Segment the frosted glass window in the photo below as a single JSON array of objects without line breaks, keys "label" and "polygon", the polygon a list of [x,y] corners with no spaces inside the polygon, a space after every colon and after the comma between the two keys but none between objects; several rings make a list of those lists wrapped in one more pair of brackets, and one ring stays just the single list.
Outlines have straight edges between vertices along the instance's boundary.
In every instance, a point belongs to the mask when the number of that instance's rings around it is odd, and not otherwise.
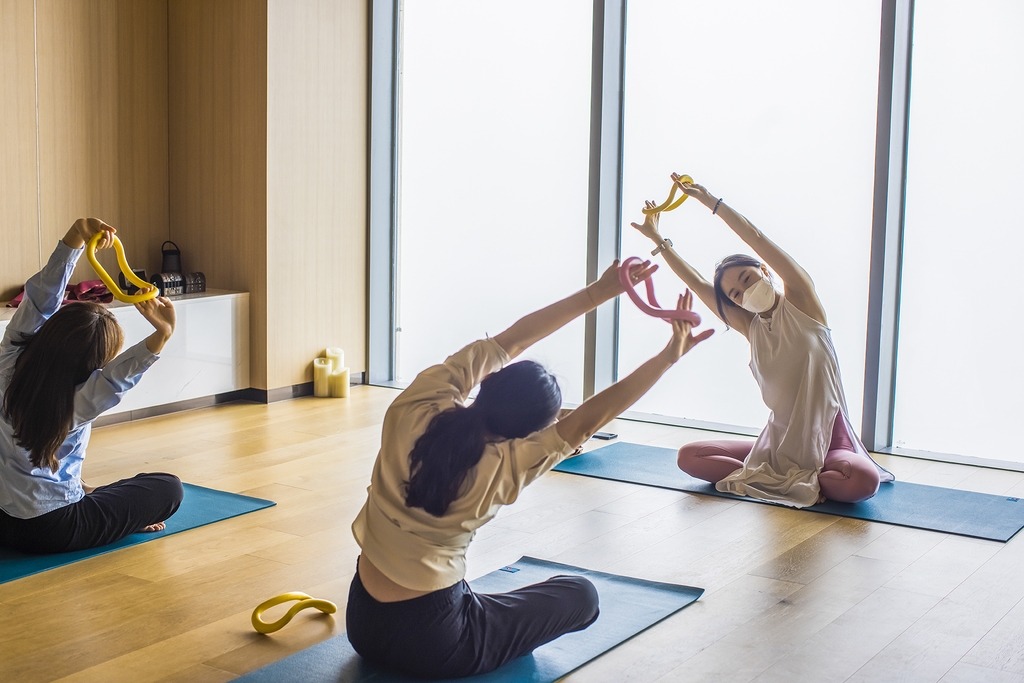
[{"label": "frosted glass window", "polygon": [[[585,286],[589,150],[592,8],[591,0],[531,0],[505,4],[467,0],[406,0],[403,6],[400,87],[398,322],[398,379],[405,382],[472,340],[499,333],[521,316]],[[565,401],[582,401],[584,326],[582,318],[531,349],[525,357],[543,362],[560,380]]]},{"label": "frosted glass window", "polygon": [[1021,351],[1024,326],[1014,296],[1021,291],[1020,257],[1024,252],[1024,225],[1019,204],[1024,183],[1024,40],[1024,5],[1016,0],[971,2],[967,5],[933,0],[915,3],[904,252],[894,431],[894,446],[1024,463],[1016,428],[1024,411],[1024,362]]},{"label": "frosted glass window", "polygon": [[[624,133],[623,256],[649,254],[652,244],[628,226],[640,218],[644,199],[661,201],[668,195],[670,171],[687,173],[746,216],[809,271],[825,307],[842,368],[853,424],[860,423],[866,334],[880,23],[879,3],[851,2],[732,0],[699,3],[670,0],[632,0],[628,3]],[[675,367],[635,408],[642,412],[759,428],[768,417],[749,369],[749,345],[737,331],[727,332],[711,312],[698,304],[697,311],[720,332]],[[731,253],[752,253],[724,223],[692,199],[662,218],[662,234],[673,239],[678,252],[711,280],[716,261]],[[666,323],[644,316],[627,300],[622,307],[619,348],[620,377],[660,349],[670,336]],[[654,280],[662,304],[668,305],[684,285],[664,264]]]}]

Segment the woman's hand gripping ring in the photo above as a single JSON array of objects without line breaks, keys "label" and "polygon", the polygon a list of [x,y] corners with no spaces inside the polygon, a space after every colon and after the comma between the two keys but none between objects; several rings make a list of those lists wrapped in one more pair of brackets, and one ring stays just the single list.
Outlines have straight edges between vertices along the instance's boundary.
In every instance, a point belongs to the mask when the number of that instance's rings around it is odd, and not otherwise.
[{"label": "woman's hand gripping ring", "polygon": [[[677,208],[687,199],[688,195],[684,193],[675,201],[678,186],[674,181],[669,196],[664,203],[658,206],[650,208],[644,208],[642,211],[644,215],[650,215],[673,210]],[[687,175],[682,175],[678,178],[680,183],[693,183],[693,178]]]},{"label": "woman's hand gripping ring", "polygon": [[120,289],[95,257],[95,248],[107,232],[101,230],[92,237],[86,246],[86,255],[92,267],[114,297],[123,302],[134,304],[155,298],[159,292],[156,287],[136,276],[127,262],[122,244],[116,235],[111,235],[118,262],[122,272],[127,280],[141,289],[141,293],[130,295]]},{"label": "woman's hand gripping ring", "polygon": [[668,310],[662,309],[656,300],[652,280],[648,277],[645,281],[647,297],[650,303],[645,302],[636,291],[635,286],[630,277],[630,270],[636,266],[640,265],[644,262],[639,258],[634,256],[624,260],[620,266],[619,273],[620,282],[629,296],[640,310],[652,316],[670,320],[675,319],[686,320],[695,326],[700,324],[701,319],[697,312],[673,309]]},{"label": "woman's hand gripping ring", "polygon": [[[255,630],[264,634],[269,634],[277,631],[284,627],[299,611],[309,608],[315,608],[326,614],[333,614],[337,612],[337,606],[332,602],[325,600],[315,599],[305,593],[297,592],[292,592],[276,596],[258,605],[253,612],[251,622]],[[283,617],[276,621],[268,624],[261,619],[262,613],[271,607],[293,600],[298,600],[296,604],[291,607]]]}]

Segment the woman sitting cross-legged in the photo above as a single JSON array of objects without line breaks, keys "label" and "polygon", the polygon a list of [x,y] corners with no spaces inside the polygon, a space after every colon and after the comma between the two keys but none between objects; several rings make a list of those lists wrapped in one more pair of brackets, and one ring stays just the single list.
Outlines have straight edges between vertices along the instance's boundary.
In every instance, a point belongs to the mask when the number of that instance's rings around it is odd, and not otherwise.
[{"label": "woman sitting cross-legged", "polygon": [[[361,551],[350,591],[346,618],[349,641],[364,658],[409,675],[434,678],[458,677],[488,672],[568,632],[583,630],[598,617],[598,598],[595,587],[582,577],[560,576],[504,594],[476,594],[465,581],[467,549],[478,529],[519,496],[521,490],[568,456],[594,432],[637,401],[684,354],[712,332],[691,336],[689,323],[673,321],[671,338],[665,349],[622,380],[589,399],[557,424],[562,395],[554,378],[534,361],[509,362],[536,342],[622,292],[616,263],[588,287],[519,321],[496,337],[474,342],[436,366],[424,370],[395,400],[384,417],[381,448],[374,466],[366,502],[352,526]],[[630,272],[634,284],[646,278],[654,269],[648,262]],[[691,306],[689,293],[677,303],[682,310]],[[468,395],[479,384],[477,399],[467,406]]]},{"label": "woman sitting cross-legged", "polygon": [[94,419],[117,404],[154,362],[174,330],[176,317],[172,302],[162,297],[138,303],[136,308],[155,330],[149,337],[121,353],[123,331],[112,313],[101,305],[81,301],[61,307],[64,291],[85,244],[102,230],[99,248],[109,248],[115,229],[96,218],[78,219],[54,251],[45,267],[25,284],[25,297],[5,330],[0,351],[0,546],[31,553],[54,553],[81,550],[112,543],[138,531],[162,531],[165,520],[177,511],[184,494],[178,477],[162,473],[142,474],[94,489],[81,482],[81,471]]},{"label": "woman sitting cross-legged", "polygon": [[[671,268],[701,300],[727,324],[740,332],[750,342],[752,371],[771,414],[768,423],[754,443],[726,440],[705,441],[683,445],[678,454],[678,466],[690,475],[715,483],[718,490],[802,508],[827,499],[852,504],[874,496],[881,482],[893,481],[893,475],[873,462],[850,423],[838,362],[824,310],[810,276],[794,259],[740,214],[700,185],[684,182],[675,174],[672,179],[685,194],[696,199],[717,215],[764,260],[738,254],[724,258],[717,266],[711,283],[675,251],[671,241],[661,238],[658,213],[650,213],[642,224],[631,225],[655,243]],[[784,293],[776,290],[769,266],[783,279]]]}]

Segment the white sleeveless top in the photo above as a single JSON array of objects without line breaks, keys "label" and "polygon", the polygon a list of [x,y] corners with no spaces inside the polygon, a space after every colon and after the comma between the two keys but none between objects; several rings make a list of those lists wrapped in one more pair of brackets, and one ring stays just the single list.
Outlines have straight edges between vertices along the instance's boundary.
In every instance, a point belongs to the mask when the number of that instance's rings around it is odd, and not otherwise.
[{"label": "white sleeveless top", "polygon": [[[717,483],[717,490],[797,507],[805,507],[815,504],[819,496],[818,475],[823,466],[837,415],[841,415],[858,452],[870,457],[850,424],[837,358],[828,328],[806,315],[780,295],[779,305],[770,319],[755,314],[748,330],[751,352],[750,368],[761,389],[763,400],[771,411],[767,425],[756,440],[742,467]],[[892,475],[880,467],[881,481],[892,481]]]}]

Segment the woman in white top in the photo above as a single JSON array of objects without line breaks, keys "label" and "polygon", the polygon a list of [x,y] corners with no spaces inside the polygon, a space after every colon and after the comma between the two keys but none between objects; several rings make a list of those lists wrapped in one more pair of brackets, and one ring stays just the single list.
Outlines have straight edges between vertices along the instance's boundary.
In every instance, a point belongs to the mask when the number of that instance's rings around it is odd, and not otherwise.
[{"label": "woman in white top", "polygon": [[[716,214],[764,260],[742,255],[728,256],[717,265],[712,284],[673,250],[671,241],[663,239],[658,230],[659,213],[649,214],[643,224],[631,224],[654,242],[674,272],[728,325],[740,331],[751,344],[751,369],[761,389],[763,399],[771,411],[768,423],[754,443],[721,440],[690,443],[679,450],[678,466],[692,476],[715,483],[718,490],[797,507],[810,506],[825,499],[853,503],[873,497],[882,481],[892,481],[894,477],[871,459],[850,423],[837,359],[821,301],[807,272],[749,221],[699,185],[681,182],[678,175],[671,176],[683,193],[695,198]],[[768,266],[783,280],[784,294],[776,290]]]},{"label": "woman in white top", "polygon": [[[506,505],[514,502],[522,489],[573,452],[597,430],[639,399],[684,353],[711,334],[692,336],[687,322],[673,322],[671,339],[663,351],[621,381],[591,398],[556,424],[562,398],[556,380],[538,364],[528,361],[508,363],[536,342],[622,292],[616,262],[597,281],[569,297],[525,317],[497,336],[470,344],[440,364],[422,371],[389,408],[383,422],[381,449],[374,466],[366,502],[351,528],[362,550],[350,591],[346,617],[348,636],[355,650],[367,659],[410,675],[435,678],[458,677],[487,672],[565,633],[585,628],[599,616],[595,587],[581,577],[558,577],[504,595],[475,594],[464,580],[466,551],[477,530]],[[631,271],[634,283],[645,279],[654,270],[648,262]],[[692,300],[688,292],[677,305],[688,310]],[[477,399],[467,405],[469,393],[479,384]]]}]

